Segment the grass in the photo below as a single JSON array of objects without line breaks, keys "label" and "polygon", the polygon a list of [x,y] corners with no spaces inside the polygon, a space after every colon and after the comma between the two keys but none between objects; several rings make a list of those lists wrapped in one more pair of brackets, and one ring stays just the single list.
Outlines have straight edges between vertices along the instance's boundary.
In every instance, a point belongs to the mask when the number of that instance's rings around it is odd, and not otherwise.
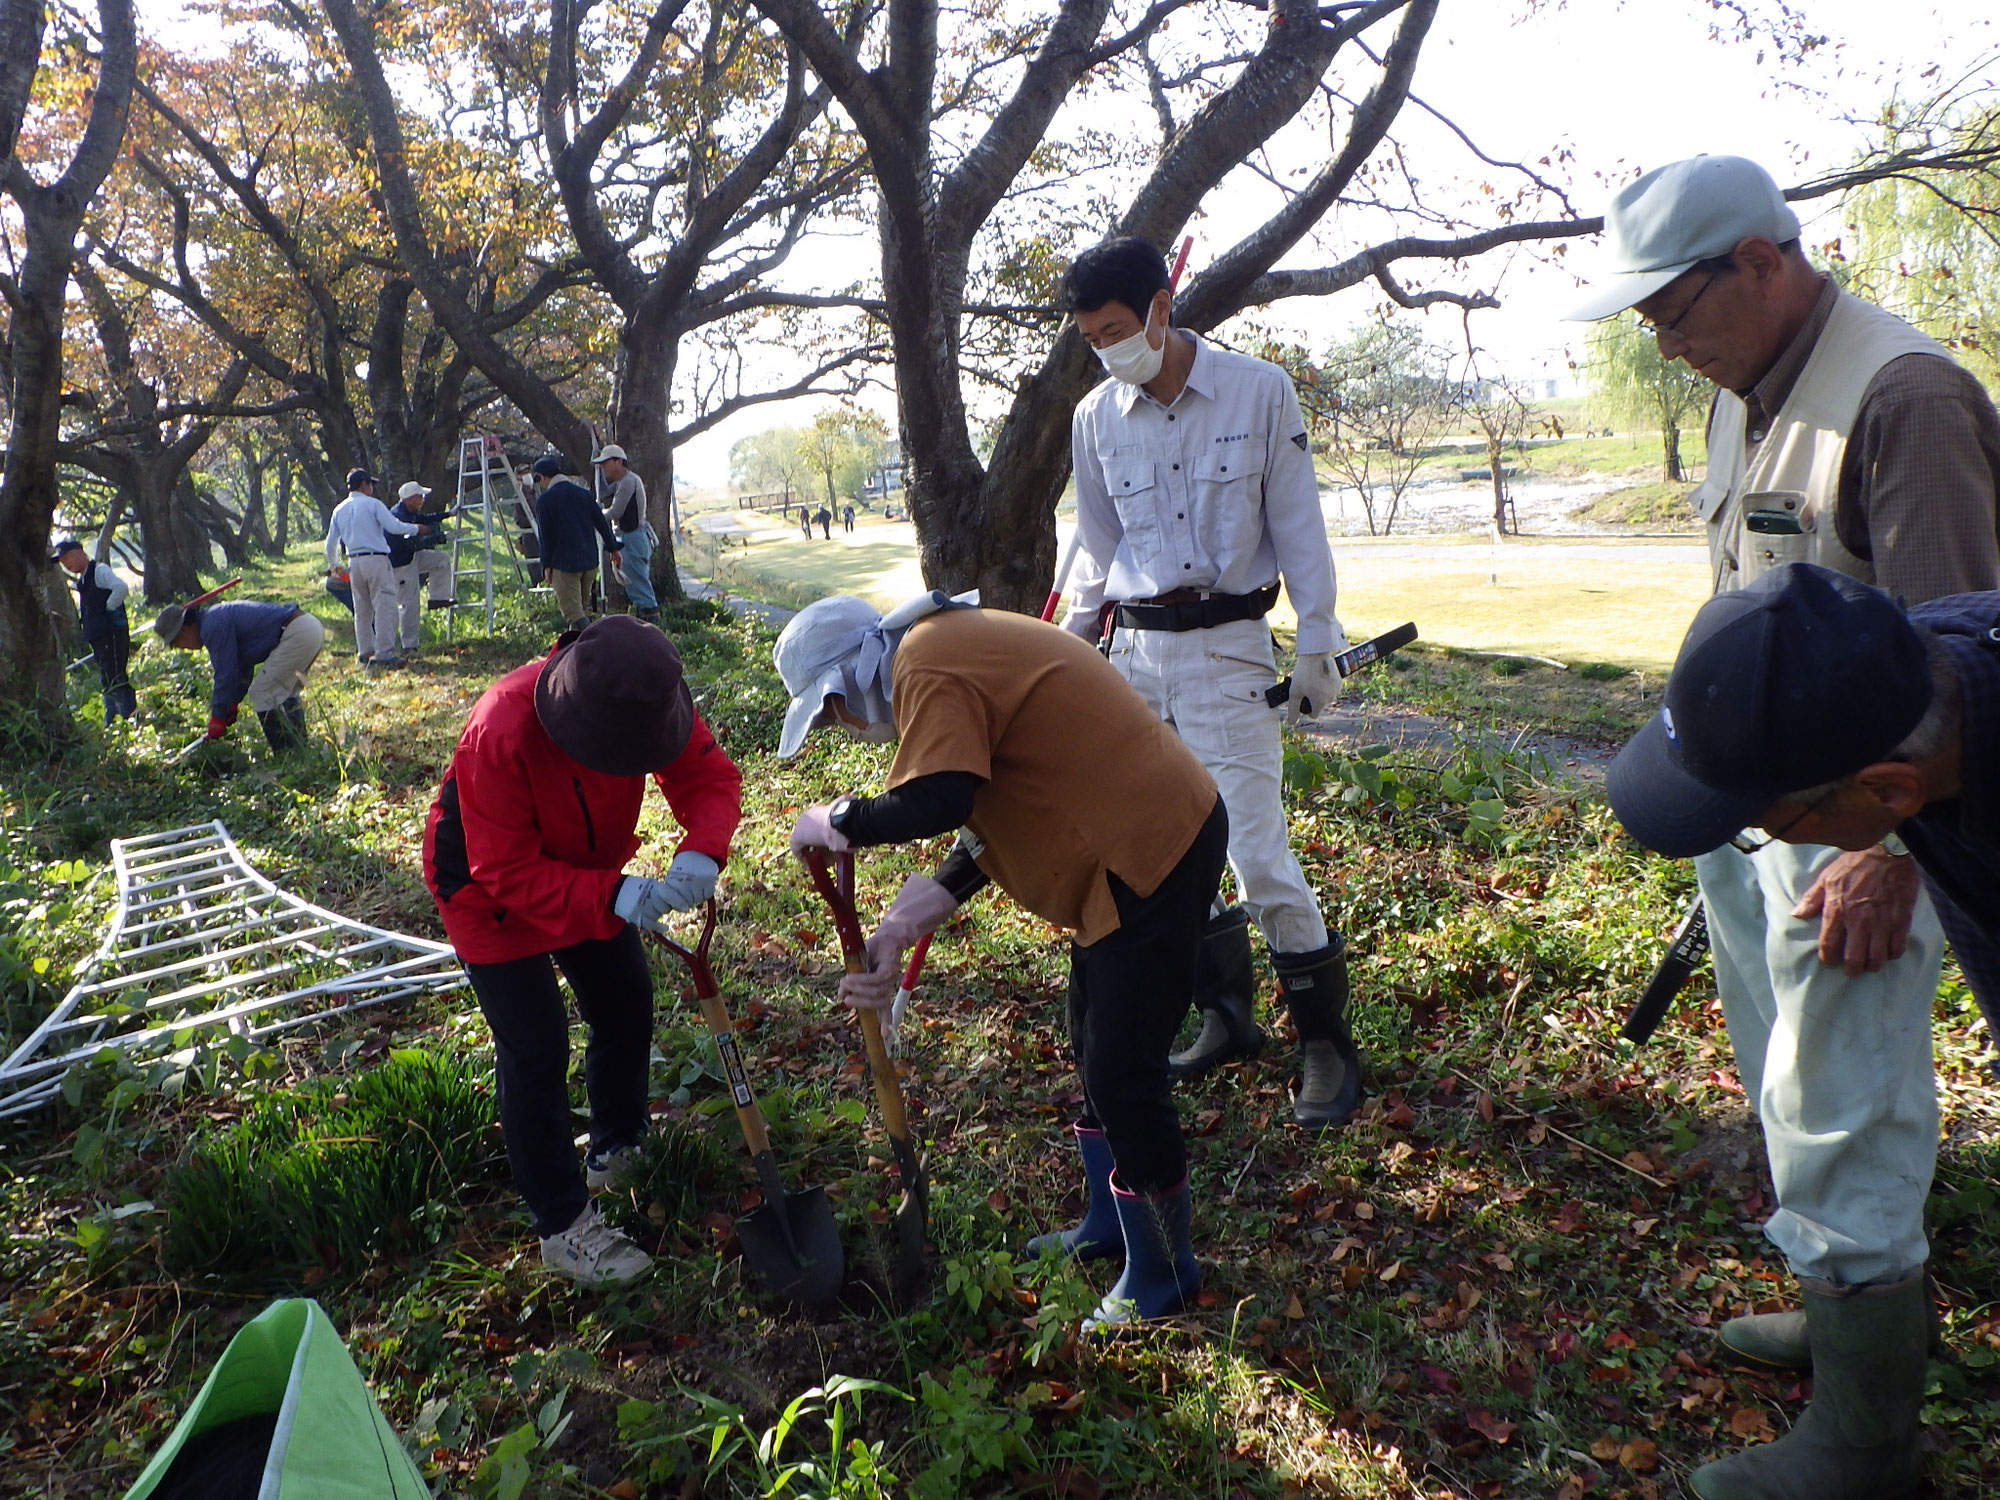
[{"label": "grass", "polygon": [[[779,764],[768,630],[695,605],[669,618],[710,721],[746,771],[745,822],[725,877],[714,963],[789,1182],[827,1188],[855,1276],[837,1315],[807,1323],[765,1303],[743,1283],[729,1225],[754,1199],[754,1178],[682,976],[659,969],[648,1161],[611,1209],[659,1258],[653,1277],[618,1295],[581,1294],[543,1272],[518,1201],[486,1165],[459,1160],[388,1253],[275,1257],[244,1281],[176,1270],[169,1257],[173,1173],[289,1099],[353,1100],[407,1048],[483,1077],[491,1042],[465,995],[330,1019],[267,1048],[214,1048],[171,1080],[94,1070],[69,1102],[0,1127],[0,1494],[113,1495],[130,1482],[270,1282],[319,1297],[441,1497],[851,1496],[1652,1499],[1691,1465],[1797,1416],[1798,1388],[1711,1365],[1709,1329],[1788,1290],[1757,1228],[1770,1199],[1712,998],[1701,985],[1643,1052],[1612,1039],[1688,892],[1685,867],[1638,856],[1591,793],[1553,780],[1512,732],[1549,726],[1614,735],[1647,711],[1645,673],[1515,666],[1426,646],[1356,683],[1357,698],[1501,730],[1424,752],[1294,742],[1287,768],[1296,848],[1348,937],[1371,1099],[1351,1127],[1324,1138],[1288,1129],[1288,1045],[1182,1091],[1206,1283],[1199,1305],[1171,1327],[1098,1347],[1075,1335],[1111,1270],[1018,1262],[1021,1240],[1076,1213],[1082,1186],[1059,1129],[1078,1103],[1062,1029],[1063,946],[1003,898],[984,896],[940,934],[908,1034],[905,1082],[931,1182],[932,1296],[901,1316],[882,1305],[894,1185],[854,1032],[830,1002],[840,963],[824,916],[785,848],[798,805],[881,781],[883,750],[831,742]],[[169,759],[205,715],[198,659],[139,653],[140,726],[84,724],[60,763],[8,768],[0,798],[0,980],[7,1026],[25,1025],[96,944],[107,838],[219,815],[278,883],[400,930],[437,933],[416,865],[424,812],[467,707],[494,675],[545,650],[553,622],[513,609],[504,634],[424,654],[410,672],[370,680],[330,653],[309,690],[314,747],[285,761],[247,744],[240,773],[208,780]],[[1938,999],[1946,1136],[1933,1214],[1949,1354],[1932,1368],[1930,1480],[1950,1500],[2000,1488],[2000,1234],[1991,1178],[2000,1147],[1965,990],[1953,979]],[[862,859],[863,902],[876,907],[943,851],[941,842]],[[245,584],[260,597],[306,597],[312,572],[306,554]],[[653,812],[640,869],[672,850],[670,823]]]},{"label": "grass", "polygon": [[1693,486],[1683,483],[1656,481],[1648,484],[1636,484],[1612,491],[1589,502],[1575,513],[1577,518],[1605,525],[1621,525],[1655,531],[1682,531],[1699,534],[1700,524],[1688,498]]}]

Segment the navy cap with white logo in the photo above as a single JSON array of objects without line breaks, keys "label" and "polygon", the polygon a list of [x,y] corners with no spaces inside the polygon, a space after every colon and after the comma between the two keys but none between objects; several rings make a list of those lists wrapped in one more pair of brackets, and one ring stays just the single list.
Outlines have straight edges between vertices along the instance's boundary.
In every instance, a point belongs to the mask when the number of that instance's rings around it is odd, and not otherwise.
[{"label": "navy cap with white logo", "polygon": [[1688,857],[1718,848],[1783,796],[1846,777],[1883,757],[1913,731],[1929,707],[1932,689],[1924,641],[1893,599],[1869,585],[1814,564],[1786,564],[1739,590],[1717,595],[1701,608],[1683,643],[1657,716],[1627,744],[1608,771],[1607,789],[1618,818],[1638,841],[1663,854]]}]

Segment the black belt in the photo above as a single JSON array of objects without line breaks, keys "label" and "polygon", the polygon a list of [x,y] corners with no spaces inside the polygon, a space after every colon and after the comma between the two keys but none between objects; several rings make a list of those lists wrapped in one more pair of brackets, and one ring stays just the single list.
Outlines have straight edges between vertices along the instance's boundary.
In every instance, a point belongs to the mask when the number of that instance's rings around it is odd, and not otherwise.
[{"label": "black belt", "polygon": [[1261,618],[1275,606],[1280,584],[1274,583],[1249,594],[1212,594],[1202,599],[1172,603],[1120,603],[1116,609],[1116,623],[1130,629],[1181,632],[1208,628],[1238,621]]},{"label": "black belt", "polygon": [[387,552],[371,551],[349,551],[349,558],[379,556],[389,556]]}]

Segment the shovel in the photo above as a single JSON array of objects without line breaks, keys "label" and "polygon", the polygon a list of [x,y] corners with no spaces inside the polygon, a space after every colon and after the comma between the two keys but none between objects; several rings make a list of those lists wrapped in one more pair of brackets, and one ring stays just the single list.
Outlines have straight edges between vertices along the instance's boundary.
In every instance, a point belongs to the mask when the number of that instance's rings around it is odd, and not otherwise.
[{"label": "shovel", "polygon": [[712,1034],[763,1195],[763,1203],[733,1222],[753,1280],[779,1297],[811,1312],[822,1312],[835,1302],[844,1280],[844,1255],[831,1205],[820,1186],[788,1193],[780,1176],[763,1117],[747,1079],[730,1018],[722,1002],[707,954],[717,921],[715,902],[708,901],[699,942],[691,949],[656,929],[643,928],[687,966],[701,1013]]},{"label": "shovel", "polygon": [[[928,1213],[928,1180],[912,1140],[896,1070],[885,1045],[879,1011],[857,1007],[876,1094],[904,1190],[894,1217],[897,1246],[892,1272],[892,1292],[901,1307],[913,1303],[925,1280],[925,1247]],[[815,885],[829,908],[838,934],[847,972],[856,973],[866,970],[865,943],[856,914],[853,895],[853,854],[837,853],[837,875],[829,871],[823,850],[809,849],[803,855]]]}]

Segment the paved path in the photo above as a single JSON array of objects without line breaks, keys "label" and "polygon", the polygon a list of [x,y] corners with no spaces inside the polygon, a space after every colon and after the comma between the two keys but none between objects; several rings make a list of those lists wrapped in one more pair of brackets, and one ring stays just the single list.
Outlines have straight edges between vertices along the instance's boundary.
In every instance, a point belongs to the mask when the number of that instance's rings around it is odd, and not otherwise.
[{"label": "paved path", "polygon": [[688,598],[718,601],[736,614],[752,616],[780,628],[796,614],[795,610],[738,596],[717,585],[697,577],[683,568],[679,570],[680,582]]}]

